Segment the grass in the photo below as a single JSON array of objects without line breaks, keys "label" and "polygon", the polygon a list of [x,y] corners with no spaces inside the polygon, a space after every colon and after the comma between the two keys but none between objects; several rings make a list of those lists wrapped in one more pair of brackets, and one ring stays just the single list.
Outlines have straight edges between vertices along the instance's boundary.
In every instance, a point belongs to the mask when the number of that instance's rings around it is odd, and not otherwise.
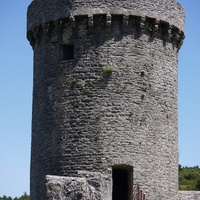
[{"label": "grass", "polygon": [[114,67],[110,66],[111,65],[107,65],[103,67],[103,71],[106,73],[112,73],[114,71]]}]

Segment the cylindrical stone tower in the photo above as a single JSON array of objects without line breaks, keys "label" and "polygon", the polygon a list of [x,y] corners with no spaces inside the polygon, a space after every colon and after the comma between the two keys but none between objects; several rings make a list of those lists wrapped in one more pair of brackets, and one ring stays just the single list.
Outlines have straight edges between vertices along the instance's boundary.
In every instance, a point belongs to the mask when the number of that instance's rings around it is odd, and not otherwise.
[{"label": "cylindrical stone tower", "polygon": [[102,183],[103,187],[107,185],[107,195],[95,199],[118,200],[133,200],[135,185],[139,184],[140,188],[149,200],[178,200],[178,157],[177,86],[177,56],[184,37],[183,29],[184,25],[184,9],[174,0],[33,0],[28,9],[27,37],[34,51],[34,71],[31,164],[31,200],[37,200],[46,199],[45,179],[46,175],[52,175],[68,177],[79,177],[81,172],[88,173],[87,178],[93,173],[98,173],[107,178],[107,183]]}]

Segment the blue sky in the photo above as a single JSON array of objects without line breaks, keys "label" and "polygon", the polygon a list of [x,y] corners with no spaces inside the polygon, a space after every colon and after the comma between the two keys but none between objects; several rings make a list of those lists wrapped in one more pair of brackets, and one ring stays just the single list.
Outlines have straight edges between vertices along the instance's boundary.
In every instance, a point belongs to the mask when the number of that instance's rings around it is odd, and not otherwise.
[{"label": "blue sky", "polygon": [[[22,195],[24,191],[29,192],[30,145],[31,141],[31,117],[32,89],[33,53],[26,38],[26,10],[31,0],[0,0],[0,7],[1,28],[0,35],[1,40],[0,51],[0,125],[0,196],[6,195],[14,197]],[[179,55],[179,157],[179,163],[185,166],[189,166],[200,165],[200,103],[200,55],[199,51],[200,45],[200,0],[178,0],[184,6],[187,15],[185,28],[186,38]]]},{"label": "blue sky", "polygon": [[186,13],[186,18],[185,31],[186,37],[183,45],[179,55],[179,163],[185,166],[185,165],[189,166],[200,165],[200,158],[199,154],[200,150],[200,88],[200,50],[199,52],[200,44],[200,11],[200,0],[178,0],[185,9]]},{"label": "blue sky", "polygon": [[29,193],[29,171],[31,127],[31,115],[32,93],[32,59],[32,50],[26,39],[26,9],[31,0],[0,0],[0,17],[1,21],[0,36],[1,40],[0,51],[0,128],[0,196],[6,195],[15,196],[21,196],[25,190]]}]

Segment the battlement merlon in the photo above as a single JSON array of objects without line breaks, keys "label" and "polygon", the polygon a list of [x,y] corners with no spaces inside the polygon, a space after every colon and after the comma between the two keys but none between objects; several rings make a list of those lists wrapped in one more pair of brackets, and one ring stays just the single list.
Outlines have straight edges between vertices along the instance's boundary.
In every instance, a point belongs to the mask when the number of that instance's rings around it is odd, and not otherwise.
[{"label": "battlement merlon", "polygon": [[153,0],[149,1],[145,0],[123,0],[125,1],[117,0],[116,1],[110,0],[82,0],[84,1],[76,0],[50,0],[33,0],[28,9],[27,18],[27,31],[31,30],[34,28],[42,25],[49,22],[54,21],[72,16],[84,15],[105,14],[111,14],[131,15],[144,17],[147,16],[151,18],[156,18],[157,20],[164,21],[176,27],[181,31],[184,31],[185,12],[181,5],[174,0]]}]

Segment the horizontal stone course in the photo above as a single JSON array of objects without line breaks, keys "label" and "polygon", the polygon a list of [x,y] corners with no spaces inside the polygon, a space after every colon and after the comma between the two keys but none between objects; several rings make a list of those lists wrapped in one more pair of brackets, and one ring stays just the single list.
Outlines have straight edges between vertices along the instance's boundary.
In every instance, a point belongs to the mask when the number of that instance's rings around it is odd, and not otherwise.
[{"label": "horizontal stone course", "polygon": [[178,200],[200,200],[200,191],[179,191],[179,196]]}]

